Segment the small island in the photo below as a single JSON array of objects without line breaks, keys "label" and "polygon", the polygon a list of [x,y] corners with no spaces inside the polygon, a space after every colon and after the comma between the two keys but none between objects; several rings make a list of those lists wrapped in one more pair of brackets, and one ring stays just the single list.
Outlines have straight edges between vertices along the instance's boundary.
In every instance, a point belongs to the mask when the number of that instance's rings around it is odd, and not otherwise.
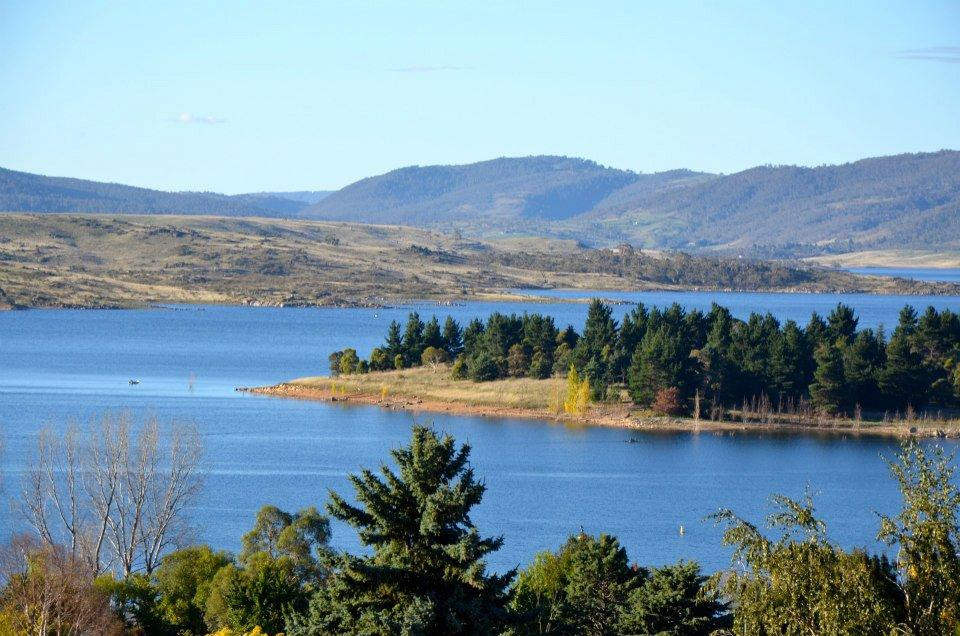
[{"label": "small island", "polygon": [[638,305],[618,324],[603,301],[593,300],[582,335],[570,327],[559,329],[550,316],[493,314],[485,321],[473,320],[464,329],[449,315],[442,325],[436,316],[425,322],[412,312],[405,328],[393,321],[383,344],[362,361],[352,347],[330,354],[331,375],[296,379],[273,386],[240,389],[258,394],[450,414],[532,418],[574,425],[591,425],[662,431],[783,431],[960,437],[960,420],[956,417],[960,393],[960,316],[948,310],[926,309],[921,316],[909,305],[901,311],[898,325],[889,338],[882,330],[860,329],[853,309],[840,304],[825,318],[814,313],[806,326],[757,313],[741,321],[716,304],[708,313],[672,306],[665,309]]}]

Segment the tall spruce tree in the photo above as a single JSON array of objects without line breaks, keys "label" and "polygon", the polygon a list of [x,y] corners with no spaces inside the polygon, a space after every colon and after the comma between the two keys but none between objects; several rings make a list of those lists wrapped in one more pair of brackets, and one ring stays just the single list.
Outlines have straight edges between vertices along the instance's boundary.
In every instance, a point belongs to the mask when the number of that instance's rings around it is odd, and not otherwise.
[{"label": "tall spruce tree", "polygon": [[389,326],[384,348],[387,359],[392,361],[397,355],[403,355],[403,337],[401,333],[401,326],[396,320],[392,320]]},{"label": "tall spruce tree", "polygon": [[648,331],[633,357],[628,374],[628,386],[631,397],[637,404],[650,405],[660,390],[671,388],[677,389],[681,403],[685,403],[690,394],[695,383],[694,359],[690,358],[690,351],[684,348],[681,338],[671,333],[667,326],[662,326],[653,332]]},{"label": "tall spruce tree", "polygon": [[356,506],[332,491],[327,509],[332,516],[356,528],[362,544],[371,549],[369,556],[347,556],[331,584],[320,590],[311,600],[309,613],[288,623],[289,636],[350,633],[487,634],[503,632],[510,621],[508,589],[516,571],[499,575],[487,573],[483,558],[502,547],[502,538],[482,538],[471,520],[470,510],[480,502],[486,487],[478,481],[468,463],[470,448],[466,444],[457,448],[452,436],[441,437],[427,427],[415,426],[409,446],[391,451],[398,471],[382,466],[380,478],[368,469],[350,477],[358,502]]},{"label": "tall spruce tree", "polygon": [[410,312],[403,336],[403,354],[405,366],[414,366],[420,364],[422,353],[425,347],[423,338],[425,325],[417,312]]},{"label": "tall spruce tree", "polygon": [[816,367],[814,375],[814,380],[810,387],[810,392],[812,404],[817,410],[830,414],[835,414],[841,411],[846,405],[848,397],[848,387],[844,373],[842,352],[836,344],[823,343],[817,350],[815,355]]},{"label": "tall spruce tree", "polygon": [[442,334],[443,347],[452,361],[462,352],[464,347],[463,338],[463,332],[460,326],[454,318],[448,315],[445,321]]},{"label": "tall spruce tree", "polygon": [[921,355],[911,346],[910,330],[898,327],[886,348],[886,362],[878,377],[878,384],[890,407],[897,409],[904,409],[908,406],[919,408],[925,404],[929,385]]}]

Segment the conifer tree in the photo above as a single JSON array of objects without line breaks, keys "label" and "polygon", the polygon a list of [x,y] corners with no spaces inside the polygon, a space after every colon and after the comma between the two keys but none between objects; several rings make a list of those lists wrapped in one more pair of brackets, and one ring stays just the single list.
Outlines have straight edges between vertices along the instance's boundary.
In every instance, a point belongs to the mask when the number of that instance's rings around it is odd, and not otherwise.
[{"label": "conifer tree", "polygon": [[445,321],[442,334],[443,347],[452,361],[462,352],[464,347],[463,338],[463,332],[460,326],[454,318],[448,315]]},{"label": "conifer tree", "polygon": [[842,352],[837,346],[825,343],[818,348],[815,355],[816,367],[813,383],[810,387],[811,400],[814,407],[820,411],[830,414],[836,414],[844,408],[848,395],[848,388],[844,372]]},{"label": "conifer tree", "polygon": [[887,398],[890,407],[902,410],[908,406],[919,407],[925,403],[928,384],[921,356],[911,346],[908,328],[902,330],[903,323],[900,324],[886,347],[886,364],[879,374],[878,383],[881,393]]},{"label": "conifer tree", "polygon": [[830,312],[827,321],[827,337],[832,342],[842,341],[845,345],[852,341],[856,334],[858,319],[855,315],[853,309],[847,305],[840,303]]},{"label": "conifer tree", "polygon": [[631,396],[635,403],[649,405],[661,389],[676,388],[681,403],[685,403],[695,382],[694,372],[689,350],[685,350],[679,337],[671,334],[667,326],[662,326],[653,332],[648,331],[633,357],[628,374],[628,386]]},{"label": "conifer tree", "polygon": [[305,616],[290,621],[287,632],[292,636],[329,633],[485,634],[502,632],[510,620],[508,587],[516,574],[513,570],[501,575],[487,573],[484,558],[501,547],[503,538],[482,538],[471,519],[469,511],[481,501],[485,488],[469,466],[470,446],[457,447],[452,436],[441,437],[427,427],[414,426],[410,445],[391,451],[398,471],[382,466],[380,477],[368,470],[349,477],[356,492],[356,506],[332,491],[327,509],[332,516],[356,528],[361,542],[372,551],[368,556],[347,556],[332,583],[316,593]]},{"label": "conifer tree", "polygon": [[401,332],[401,326],[396,320],[392,320],[389,326],[387,335],[383,349],[387,358],[392,361],[396,355],[403,355],[403,340]]},{"label": "conifer tree", "polygon": [[424,346],[423,338],[425,326],[416,311],[409,314],[408,321],[405,328],[403,339],[403,352],[405,366],[409,367],[419,364]]},{"label": "conifer tree", "polygon": [[441,329],[438,320],[436,316],[432,316],[430,320],[425,324],[423,332],[423,346],[424,350],[429,347],[433,347],[436,349],[442,349],[444,344]]}]

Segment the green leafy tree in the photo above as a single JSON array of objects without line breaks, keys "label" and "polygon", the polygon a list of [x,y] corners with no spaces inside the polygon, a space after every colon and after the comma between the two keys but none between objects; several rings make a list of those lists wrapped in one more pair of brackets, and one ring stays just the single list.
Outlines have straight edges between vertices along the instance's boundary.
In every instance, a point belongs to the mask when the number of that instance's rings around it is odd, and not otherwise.
[{"label": "green leafy tree", "polygon": [[769,528],[781,531],[776,541],[765,537],[756,526],[738,517],[728,510],[722,510],[713,517],[726,526],[723,538],[725,544],[734,546],[733,571],[715,576],[714,584],[734,605],[733,632],[737,634],[762,634],[844,636],[851,634],[894,634],[902,617],[889,563],[860,551],[846,552],[826,539],[824,523],[816,517],[809,494],[802,502],[780,496],[774,497],[778,511],[768,517]]},{"label": "green leafy tree", "polygon": [[194,634],[203,634],[206,630],[204,615],[214,577],[218,571],[233,562],[227,552],[215,552],[209,546],[201,545],[178,550],[165,556],[153,575],[159,599],[158,608],[164,619],[178,631]]},{"label": "green leafy tree", "polygon": [[907,440],[895,460],[890,463],[890,470],[898,482],[904,503],[901,512],[895,517],[882,516],[878,538],[897,549],[897,565],[909,632],[913,634],[953,634],[960,628],[960,526],[957,521],[960,508],[960,491],[954,481],[953,455],[947,455],[941,446],[926,448],[915,440]]},{"label": "green leafy tree", "polygon": [[448,360],[446,351],[444,349],[428,346],[423,352],[421,356],[421,362],[423,365],[430,366],[435,374],[439,366]]},{"label": "green leafy tree", "polygon": [[355,349],[351,348],[343,350],[338,363],[340,375],[350,375],[357,372],[360,360]]},{"label": "green leafy tree", "polygon": [[315,507],[311,506],[292,514],[273,506],[267,505],[260,508],[257,514],[253,528],[243,536],[242,543],[243,548],[239,556],[240,563],[247,563],[260,554],[271,560],[286,559],[292,563],[299,577],[308,582],[315,582],[324,576],[323,564],[330,556],[329,540],[331,536],[330,519],[319,513]]},{"label": "green leafy tree", "polygon": [[332,516],[358,529],[360,541],[371,550],[368,556],[346,556],[331,586],[313,597],[310,611],[287,625],[290,636],[327,633],[397,633],[403,631],[405,621],[424,634],[477,634],[501,632],[510,622],[508,587],[516,572],[501,575],[487,574],[483,558],[501,547],[503,538],[482,538],[470,517],[470,510],[481,501],[485,489],[468,465],[470,446],[457,447],[452,436],[441,437],[427,427],[415,426],[409,446],[392,451],[398,472],[383,465],[380,478],[368,469],[350,477],[356,493],[356,506],[332,491],[328,508]]}]

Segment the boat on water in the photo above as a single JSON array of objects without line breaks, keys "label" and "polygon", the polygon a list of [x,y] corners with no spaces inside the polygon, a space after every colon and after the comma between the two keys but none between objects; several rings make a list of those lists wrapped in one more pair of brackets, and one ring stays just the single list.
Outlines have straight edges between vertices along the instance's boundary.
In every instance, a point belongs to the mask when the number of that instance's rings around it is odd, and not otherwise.
[{"label": "boat on water", "polygon": [[140,381],[136,379],[131,379],[127,382],[131,385],[136,385],[140,384]]}]

